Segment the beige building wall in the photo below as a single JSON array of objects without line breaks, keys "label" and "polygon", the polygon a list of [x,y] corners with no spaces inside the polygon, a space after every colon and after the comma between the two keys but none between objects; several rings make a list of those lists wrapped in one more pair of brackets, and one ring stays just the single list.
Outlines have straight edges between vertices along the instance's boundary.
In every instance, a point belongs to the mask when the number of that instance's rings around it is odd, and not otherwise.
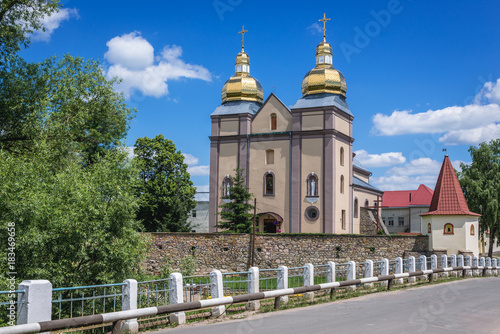
[{"label": "beige building wall", "polygon": [[354,170],[353,172],[353,176],[357,177],[365,182],[369,183],[369,176],[365,175],[367,174],[361,173],[360,173]]},{"label": "beige building wall", "polygon": [[[257,200],[257,213],[272,212],[276,213],[282,217],[284,223],[281,227],[281,232],[288,232],[290,219],[289,214],[289,200],[290,154],[290,144],[289,140],[283,140],[279,141],[276,140],[272,141],[250,142],[250,156],[249,185],[250,191]],[[275,178],[274,189],[274,196],[264,195],[264,176],[268,171],[272,172]],[[274,150],[274,163],[270,164],[266,164],[266,150]],[[263,231],[263,219],[268,217],[260,217],[259,222],[259,231]]]},{"label": "beige building wall", "polygon": [[[219,159],[219,180],[218,184],[219,190],[219,194],[223,194],[223,181],[226,175],[234,177],[235,173],[235,169],[237,168],[238,147],[238,143],[221,143],[219,151],[220,152]],[[222,200],[219,195],[218,202],[219,202],[218,207],[219,206],[225,203]],[[219,213],[221,209],[219,207],[218,211]]]},{"label": "beige building wall", "polygon": [[335,117],[335,128],[340,132],[346,135],[351,136],[350,129],[350,122],[347,120],[337,115]]},{"label": "beige building wall", "polygon": [[[349,153],[350,152],[349,145],[343,142],[337,140],[335,147],[335,165],[336,169],[335,176],[336,177],[335,202],[336,209],[335,216],[335,234],[356,233],[350,230],[351,222],[350,218],[351,214],[350,187],[350,171],[352,167],[351,163],[352,159]],[[345,210],[345,228],[342,228],[342,210]],[[344,160],[342,165],[340,157],[341,149],[344,149]],[[343,193],[341,191],[341,181],[342,175],[344,180]],[[359,223],[358,225],[358,232],[359,230]],[[336,116],[336,122],[338,117]]]},{"label": "beige building wall", "polygon": [[[446,249],[448,254],[448,255],[457,254],[459,250],[463,251],[467,250],[473,252],[477,257],[479,254],[478,239],[478,222],[477,217],[458,215],[436,215],[432,216],[422,216],[422,235],[429,235],[429,249]],[[454,228],[454,234],[444,234],[444,225],[451,222]],[[470,235],[470,226],[474,224],[476,234],[474,236]],[[431,234],[428,233],[428,223],[431,223]]]},{"label": "beige building wall", "polygon": [[237,135],[239,132],[239,122],[238,118],[224,118],[220,120],[220,135],[222,136],[233,135]]},{"label": "beige building wall", "polygon": [[322,130],[324,127],[324,114],[321,110],[317,112],[313,112],[303,113],[302,116],[302,129],[303,131],[312,130]]},{"label": "beige building wall", "polygon": [[[262,108],[252,121],[252,134],[259,133],[279,132],[292,131],[292,115],[275,96],[271,96],[267,102]],[[277,120],[277,126],[276,130],[271,130],[271,116],[273,113],[276,114]]]},{"label": "beige building wall", "polygon": [[[323,168],[322,170],[323,162],[323,138],[310,138],[302,140],[302,159],[301,164],[302,168],[301,173],[301,178],[302,206],[300,215],[301,225],[301,232],[306,233],[323,233],[323,202],[322,198],[323,188]],[[319,182],[318,194],[320,194],[320,198],[316,203],[312,204],[306,200],[307,188],[307,178],[313,171],[318,177]],[[313,206],[317,207],[319,211],[319,218],[313,221],[306,218],[305,213],[306,207]]]}]

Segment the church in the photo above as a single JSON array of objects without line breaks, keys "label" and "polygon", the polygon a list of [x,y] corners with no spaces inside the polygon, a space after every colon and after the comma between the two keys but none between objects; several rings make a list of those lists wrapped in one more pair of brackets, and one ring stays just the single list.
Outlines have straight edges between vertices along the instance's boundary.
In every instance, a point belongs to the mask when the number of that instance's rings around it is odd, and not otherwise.
[{"label": "church", "polygon": [[257,200],[257,231],[269,233],[311,233],[360,234],[360,207],[376,207],[384,193],[369,183],[370,172],[356,162],[353,152],[353,115],[346,101],[347,87],[344,75],[332,66],[332,46],[326,41],[325,24],[329,19],[322,18],[323,26],[323,39],[316,48],[315,67],[305,74],[302,83],[302,95],[290,109],[273,92],[264,100],[263,88],[257,79],[250,76],[250,59],[244,48],[244,27],[242,31],[242,50],[236,55],[235,73],[223,86],[221,94],[222,102],[211,115],[209,213],[209,232],[216,232],[220,208],[224,201],[223,197],[230,191],[236,167],[242,169],[249,190]]}]

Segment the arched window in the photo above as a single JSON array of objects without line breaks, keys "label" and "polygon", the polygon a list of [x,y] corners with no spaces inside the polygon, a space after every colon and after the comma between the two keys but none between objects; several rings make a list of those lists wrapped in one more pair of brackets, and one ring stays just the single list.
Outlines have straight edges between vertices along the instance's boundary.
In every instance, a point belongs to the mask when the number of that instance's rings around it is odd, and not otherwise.
[{"label": "arched window", "polygon": [[274,164],[274,150],[270,149],[268,150],[266,150],[266,163],[267,165]]},{"label": "arched window", "polygon": [[470,228],[470,235],[473,236],[475,235],[475,231],[474,224],[472,224]]},{"label": "arched window", "polygon": [[342,146],[340,149],[340,165],[343,166],[344,166],[344,149]]},{"label": "arched window", "polygon": [[353,209],[354,213],[353,214],[354,218],[358,218],[358,209],[359,211],[358,205],[358,201],[357,196],[354,200],[354,211]]},{"label": "arched window", "polygon": [[232,184],[232,180],[230,176],[228,174],[223,180],[223,197],[229,198],[228,197],[230,196]]},{"label": "arched window", "polygon": [[264,174],[264,195],[270,196],[274,195],[275,186],[274,183],[274,174],[270,171],[269,171]]},{"label": "arched window", "polygon": [[308,176],[307,181],[307,196],[314,197],[315,197],[319,196],[318,185],[319,187],[318,179],[317,175],[314,173],[312,173]]},{"label": "arched window", "polygon": [[364,207],[367,208],[369,207],[369,200],[367,199],[365,199]]},{"label": "arched window", "polygon": [[344,191],[344,177],[345,176],[341,175],[340,182],[340,193],[342,193],[343,195]]},{"label": "arched window", "polygon": [[432,230],[431,223],[428,223],[428,234],[431,234],[432,232]]},{"label": "arched window", "polygon": [[342,229],[346,230],[346,212],[347,211],[343,210],[341,212],[341,225]]},{"label": "arched window", "polygon": [[447,223],[446,225],[445,223],[444,230],[444,234],[454,234],[454,228],[452,224],[451,223]]},{"label": "arched window", "polygon": [[271,116],[271,130],[276,130],[277,128],[277,115],[274,113],[272,113]]}]

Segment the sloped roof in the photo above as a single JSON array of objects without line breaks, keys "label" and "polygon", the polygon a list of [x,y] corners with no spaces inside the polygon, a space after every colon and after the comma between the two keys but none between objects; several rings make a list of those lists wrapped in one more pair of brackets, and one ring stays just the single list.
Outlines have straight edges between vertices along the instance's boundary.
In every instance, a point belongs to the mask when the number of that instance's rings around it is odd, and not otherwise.
[{"label": "sloped roof", "polygon": [[421,206],[429,206],[432,200],[433,190],[426,186],[422,184],[415,190],[391,191],[384,192],[383,199],[382,207],[398,207]]},{"label": "sloped roof", "polygon": [[428,215],[463,215],[480,216],[479,214],[470,212],[454,169],[448,156],[446,155],[444,159],[438,179],[435,188],[430,207],[429,212],[421,214],[421,216]]},{"label": "sloped roof", "polygon": [[382,194],[383,192],[383,191],[368,183],[355,176],[353,176],[353,186],[368,189],[366,190],[371,190]]},{"label": "sloped roof", "polygon": [[290,109],[297,109],[318,107],[322,107],[335,106],[349,115],[353,116],[346,101],[344,96],[338,94],[324,93],[319,94],[313,94],[303,97],[296,102]]}]

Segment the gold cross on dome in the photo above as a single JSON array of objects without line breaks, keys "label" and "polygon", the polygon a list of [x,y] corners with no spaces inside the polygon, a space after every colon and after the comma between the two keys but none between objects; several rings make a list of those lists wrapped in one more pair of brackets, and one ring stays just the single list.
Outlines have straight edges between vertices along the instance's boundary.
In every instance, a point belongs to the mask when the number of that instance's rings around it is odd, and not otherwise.
[{"label": "gold cross on dome", "polygon": [[322,21],[324,26],[323,29],[323,35],[325,41],[326,33],[326,22],[332,19],[328,18],[326,18],[326,13],[324,13],[324,17],[321,19],[317,21]]},{"label": "gold cross on dome", "polygon": [[241,32],[242,36],[242,49],[244,49],[244,34],[249,31],[244,29],[244,24],[242,27],[242,31],[238,32],[240,34]]}]

